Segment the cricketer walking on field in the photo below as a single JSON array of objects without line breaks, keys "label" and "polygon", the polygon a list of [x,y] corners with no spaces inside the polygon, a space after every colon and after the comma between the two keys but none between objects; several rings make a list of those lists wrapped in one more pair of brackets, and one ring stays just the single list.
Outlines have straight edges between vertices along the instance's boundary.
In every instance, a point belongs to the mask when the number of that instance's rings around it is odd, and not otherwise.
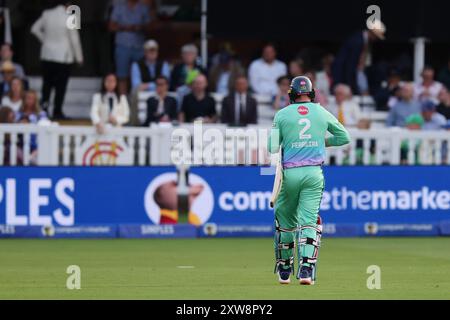
[{"label": "cricketer walking on field", "polygon": [[[316,278],[316,267],[322,230],[321,220],[319,214],[319,209],[324,187],[324,179],[322,168],[326,154],[325,147],[334,146],[340,146],[350,143],[350,138],[348,132],[338,120],[321,105],[314,103],[315,94],[311,81],[306,77],[301,76],[293,79],[289,93],[291,104],[279,111],[275,116],[268,144],[268,150],[272,153],[279,152],[281,146],[282,182],[280,190],[275,203],[275,231],[274,243],[276,262],[275,271],[278,275],[280,284],[290,284],[290,277],[294,270],[294,249],[297,247],[298,269],[297,277],[302,285],[313,285]],[[331,133],[330,137],[326,138],[327,132]],[[298,240],[297,246],[294,243]]]}]

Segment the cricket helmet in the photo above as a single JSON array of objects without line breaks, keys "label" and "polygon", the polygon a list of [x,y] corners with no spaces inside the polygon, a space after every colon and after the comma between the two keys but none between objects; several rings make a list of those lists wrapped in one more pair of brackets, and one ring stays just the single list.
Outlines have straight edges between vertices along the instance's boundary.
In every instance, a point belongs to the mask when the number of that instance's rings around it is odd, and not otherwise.
[{"label": "cricket helmet", "polygon": [[294,103],[297,98],[301,95],[306,95],[312,100],[310,101],[314,101],[315,95],[315,91],[312,84],[311,80],[308,77],[304,76],[300,76],[296,77],[292,80],[289,92],[289,96],[292,104],[293,103]]}]

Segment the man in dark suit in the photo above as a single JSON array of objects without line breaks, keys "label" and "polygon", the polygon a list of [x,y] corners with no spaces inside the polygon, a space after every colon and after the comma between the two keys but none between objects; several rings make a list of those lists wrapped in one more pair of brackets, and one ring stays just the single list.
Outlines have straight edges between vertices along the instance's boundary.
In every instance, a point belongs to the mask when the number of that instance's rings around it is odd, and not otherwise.
[{"label": "man in dark suit", "polygon": [[249,87],[248,80],[245,76],[240,76],[235,79],[234,91],[222,101],[221,123],[222,122],[230,125],[243,126],[250,124],[256,124],[258,119],[257,102],[250,94],[248,90]]},{"label": "man in dark suit", "polygon": [[163,76],[157,77],[155,82],[156,86],[156,91],[157,95],[148,99],[147,104],[147,116],[145,121],[144,126],[148,127],[151,123],[168,122],[173,121],[177,119],[177,102],[175,98],[168,96],[169,80]]},{"label": "man in dark suit", "polygon": [[[370,45],[377,40],[384,40],[384,36],[386,29],[384,25],[380,20],[376,20],[373,24],[373,28],[358,32],[349,37],[344,43],[337,54],[332,67],[333,85],[340,84],[340,83],[349,85],[354,93],[359,94],[364,94],[361,82],[367,82],[367,79],[362,79],[361,76],[364,77],[364,70],[366,66],[366,62],[370,54]],[[367,83],[363,85],[368,87]]]}]

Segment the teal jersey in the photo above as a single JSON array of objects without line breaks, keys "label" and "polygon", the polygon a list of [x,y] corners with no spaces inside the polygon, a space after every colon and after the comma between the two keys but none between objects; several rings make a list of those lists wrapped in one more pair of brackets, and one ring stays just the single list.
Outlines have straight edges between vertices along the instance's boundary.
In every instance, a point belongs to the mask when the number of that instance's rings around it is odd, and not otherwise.
[{"label": "teal jersey", "polygon": [[[318,104],[310,102],[303,103],[294,103],[278,111],[275,116],[271,132],[268,143],[268,148],[269,152],[274,153],[278,152],[281,145],[283,153],[283,168],[290,168],[306,166],[321,165],[324,163],[326,155],[326,146],[340,146],[350,143],[350,137],[348,132],[340,122],[329,112],[325,108]],[[326,138],[326,132],[331,132],[332,137]]]}]

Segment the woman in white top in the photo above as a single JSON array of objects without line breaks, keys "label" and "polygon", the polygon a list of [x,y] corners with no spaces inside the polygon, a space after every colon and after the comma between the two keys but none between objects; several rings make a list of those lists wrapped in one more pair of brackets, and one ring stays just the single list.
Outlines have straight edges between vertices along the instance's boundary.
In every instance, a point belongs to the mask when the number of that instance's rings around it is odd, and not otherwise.
[{"label": "woman in white top", "polygon": [[352,93],[351,89],[348,85],[344,84],[337,84],[334,90],[335,98],[334,103],[330,103],[327,109],[336,117],[339,122],[347,127],[356,127],[360,125],[362,118],[361,110],[359,104],[352,99]]},{"label": "woman in white top", "polygon": [[11,81],[11,87],[9,93],[5,95],[2,99],[1,104],[3,106],[9,107],[10,108],[17,114],[21,108],[23,103],[24,91],[24,87],[23,82],[20,78],[16,77]]},{"label": "woman in white top", "polygon": [[119,95],[118,90],[118,80],[116,74],[108,74],[103,80],[102,91],[94,95],[93,98],[91,110],[91,118],[92,122],[96,127],[98,133],[101,134],[105,132],[105,125],[109,124],[113,126],[121,126],[129,122],[129,113],[130,113],[128,101],[125,95]]}]

